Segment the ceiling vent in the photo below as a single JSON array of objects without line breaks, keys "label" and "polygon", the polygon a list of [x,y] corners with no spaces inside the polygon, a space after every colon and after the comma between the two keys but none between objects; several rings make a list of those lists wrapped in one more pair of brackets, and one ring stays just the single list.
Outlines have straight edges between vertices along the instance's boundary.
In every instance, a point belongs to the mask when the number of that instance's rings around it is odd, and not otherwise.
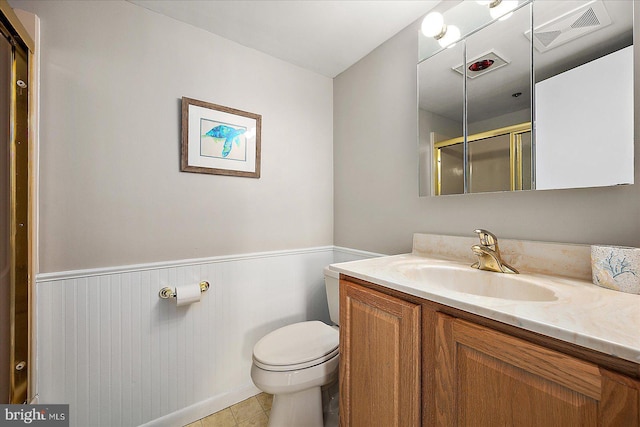
[{"label": "ceiling vent", "polygon": [[[495,70],[510,63],[493,50],[491,50],[468,61],[466,65],[467,69],[467,77],[471,79],[475,78]],[[452,68],[459,73],[463,75],[463,63],[458,66]]]},{"label": "ceiling vent", "polygon": [[[612,22],[603,2],[599,0],[594,0],[561,16],[534,28],[533,44],[539,52],[545,52],[561,45],[607,26]],[[524,33],[527,38],[531,39],[531,29]]]}]

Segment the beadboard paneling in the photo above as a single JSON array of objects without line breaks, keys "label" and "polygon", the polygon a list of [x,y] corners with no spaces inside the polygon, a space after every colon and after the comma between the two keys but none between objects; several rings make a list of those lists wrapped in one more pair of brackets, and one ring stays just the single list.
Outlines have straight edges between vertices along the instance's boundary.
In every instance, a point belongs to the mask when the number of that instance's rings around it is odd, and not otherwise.
[{"label": "beadboard paneling", "polygon": [[[333,262],[365,258],[374,255],[342,248],[324,247],[293,251],[264,253],[177,262],[47,274],[37,277],[38,390],[40,403],[70,403],[71,426],[100,426],[175,425],[186,424],[256,393],[250,378],[252,348],[256,341],[272,330],[293,322],[312,319],[329,321],[322,271],[323,267]],[[210,281],[211,286],[198,303],[178,308],[172,300],[160,300],[157,292],[163,287],[197,283],[202,280]]]}]

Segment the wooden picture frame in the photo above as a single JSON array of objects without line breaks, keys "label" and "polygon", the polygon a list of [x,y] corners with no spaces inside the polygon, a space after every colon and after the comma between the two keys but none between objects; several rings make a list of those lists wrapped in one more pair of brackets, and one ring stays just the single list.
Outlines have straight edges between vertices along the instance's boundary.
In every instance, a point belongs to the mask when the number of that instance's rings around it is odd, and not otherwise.
[{"label": "wooden picture frame", "polygon": [[182,97],[181,171],[188,172],[213,174],[256,178],[260,178],[261,130],[261,115],[198,100]]}]

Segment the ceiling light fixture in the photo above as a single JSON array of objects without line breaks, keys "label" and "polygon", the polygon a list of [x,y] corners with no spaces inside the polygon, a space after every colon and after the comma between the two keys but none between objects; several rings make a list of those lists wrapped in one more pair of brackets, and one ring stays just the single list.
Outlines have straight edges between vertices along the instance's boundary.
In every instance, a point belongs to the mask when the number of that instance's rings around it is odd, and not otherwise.
[{"label": "ceiling light fixture", "polygon": [[448,25],[444,35],[437,40],[441,47],[445,48],[451,48],[455,46],[455,42],[460,39],[461,35],[461,31],[458,27],[453,25]]},{"label": "ceiling light fixture", "polygon": [[460,38],[461,34],[460,30],[457,26],[451,25],[446,25],[444,22],[444,17],[439,12],[430,12],[424,19],[421,26],[421,30],[424,36],[435,38],[442,48],[448,47],[450,48],[456,45],[453,43]]},{"label": "ceiling light fixture", "polygon": [[518,0],[496,0],[489,3],[489,12],[493,20],[498,18],[501,22],[505,20],[512,16],[514,10],[518,5]]},{"label": "ceiling light fixture", "polygon": [[446,33],[447,29],[446,25],[444,23],[444,19],[443,15],[437,12],[432,12],[424,17],[421,27],[421,32],[427,37],[434,37],[437,39],[442,36]]}]

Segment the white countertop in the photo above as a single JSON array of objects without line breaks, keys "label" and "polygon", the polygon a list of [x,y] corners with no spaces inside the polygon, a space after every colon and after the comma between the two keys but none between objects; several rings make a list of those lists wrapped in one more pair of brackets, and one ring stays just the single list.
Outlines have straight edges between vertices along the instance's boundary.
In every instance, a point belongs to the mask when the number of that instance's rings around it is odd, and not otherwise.
[{"label": "white countertop", "polygon": [[521,274],[519,279],[532,281],[553,291],[555,298],[545,301],[516,300],[481,296],[451,290],[441,285],[431,284],[423,276],[407,273],[407,266],[418,264],[422,266],[447,266],[470,269],[480,274],[501,274],[472,269],[467,262],[460,262],[413,254],[405,254],[334,264],[330,266],[331,270],[408,294],[445,305],[591,349],[640,364],[640,295],[628,294],[599,287],[584,279],[559,277],[540,274]]}]

